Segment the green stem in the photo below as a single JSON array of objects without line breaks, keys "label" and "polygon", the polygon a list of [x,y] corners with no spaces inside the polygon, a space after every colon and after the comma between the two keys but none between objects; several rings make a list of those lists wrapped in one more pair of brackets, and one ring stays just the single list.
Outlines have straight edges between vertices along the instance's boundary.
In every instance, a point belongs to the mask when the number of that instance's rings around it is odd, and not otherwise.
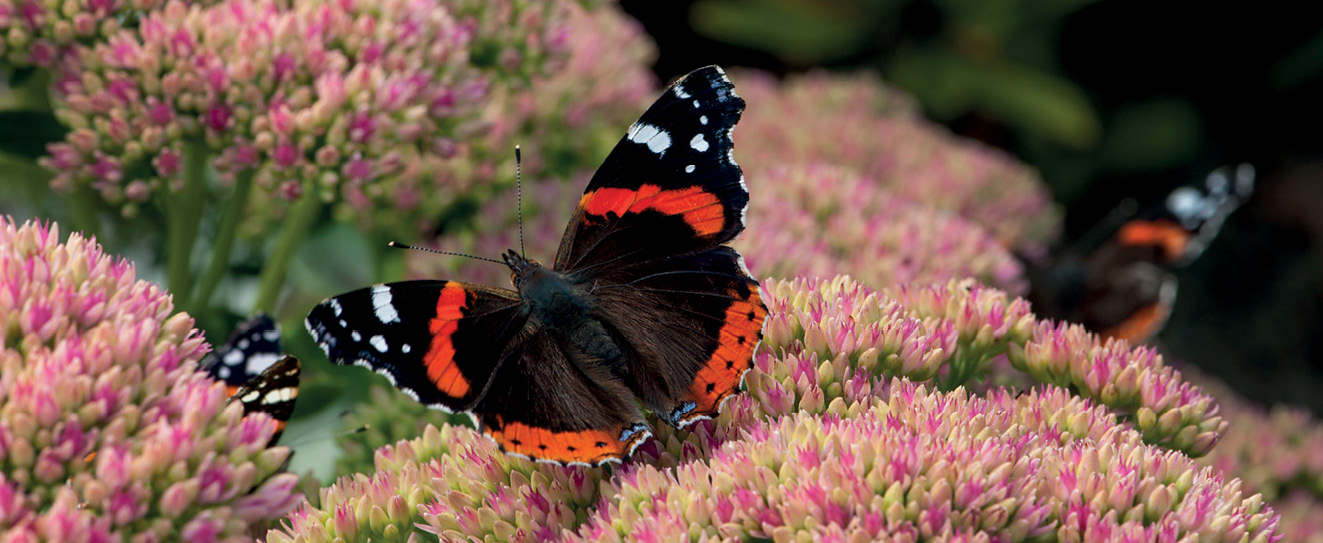
[{"label": "green stem", "polygon": [[[100,222],[96,202],[97,195],[88,186],[78,186],[65,198],[75,227],[86,236],[100,238],[99,233]],[[102,244],[106,244],[106,240],[101,240]]]},{"label": "green stem", "polygon": [[193,307],[199,309],[207,307],[216,288],[228,270],[230,257],[237,234],[239,225],[252,188],[254,171],[249,169],[240,173],[235,180],[233,191],[223,210],[213,241],[209,264],[201,278],[194,294]]},{"label": "green stem", "polygon": [[321,200],[314,190],[308,189],[294,205],[285,221],[284,228],[270,257],[264,266],[260,278],[259,290],[254,310],[274,313],[274,306],[293,258],[308,235],[322,207]]},{"label": "green stem", "polygon": [[176,299],[183,301],[190,300],[191,281],[190,262],[193,249],[197,239],[204,207],[208,151],[205,142],[198,137],[186,142],[183,154],[183,171],[184,187],[168,201],[166,212],[167,220],[166,276],[169,289]]}]

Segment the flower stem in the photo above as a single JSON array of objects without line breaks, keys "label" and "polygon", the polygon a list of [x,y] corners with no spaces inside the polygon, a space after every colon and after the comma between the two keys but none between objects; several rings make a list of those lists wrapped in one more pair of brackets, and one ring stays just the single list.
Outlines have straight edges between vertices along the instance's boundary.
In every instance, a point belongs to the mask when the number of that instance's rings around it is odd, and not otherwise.
[{"label": "flower stem", "polygon": [[178,300],[189,301],[193,278],[190,269],[191,254],[199,232],[204,206],[206,187],[207,159],[210,153],[201,137],[189,139],[185,144],[183,155],[183,173],[184,187],[171,199],[166,210],[167,224],[166,274],[168,287]]},{"label": "flower stem", "polygon": [[254,171],[250,169],[239,172],[233,187],[233,193],[223,209],[213,242],[209,263],[196,289],[192,307],[196,310],[207,307],[216,288],[228,270],[230,257],[240,222],[252,188]]},{"label": "flower stem", "polygon": [[270,257],[265,264],[261,273],[258,294],[254,310],[272,313],[289,267],[300,246],[306,238],[322,207],[320,199],[316,191],[309,189],[304,192],[300,199],[295,203],[285,221],[284,228]]}]

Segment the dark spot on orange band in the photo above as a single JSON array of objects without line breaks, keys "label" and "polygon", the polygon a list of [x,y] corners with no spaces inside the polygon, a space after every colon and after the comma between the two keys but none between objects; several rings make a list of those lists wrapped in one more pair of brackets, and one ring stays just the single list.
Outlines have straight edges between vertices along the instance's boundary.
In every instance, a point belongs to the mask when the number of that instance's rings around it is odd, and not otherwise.
[{"label": "dark spot on orange band", "polygon": [[1155,221],[1132,221],[1123,225],[1117,234],[1117,238],[1125,246],[1156,246],[1161,248],[1165,257],[1169,260],[1177,260],[1185,254],[1186,248],[1191,236],[1188,231],[1179,225],[1166,220]]},{"label": "dark spot on orange band", "polygon": [[436,306],[436,315],[429,323],[430,331],[433,335],[429,350],[424,356],[423,361],[429,378],[442,393],[454,398],[464,398],[470,390],[470,384],[454,362],[455,350],[452,337],[458,327],[459,320],[463,318],[463,309],[467,302],[467,293],[459,283],[449,282],[441,290]]},{"label": "dark spot on orange band", "polygon": [[584,194],[579,204],[585,213],[613,220],[628,213],[641,213],[648,210],[653,210],[669,215],[679,215],[698,235],[710,235],[720,232],[725,224],[725,210],[719,198],[697,186],[680,189],[664,190],[655,185],[645,184],[637,190],[618,188],[603,188]]},{"label": "dark spot on orange band", "polygon": [[618,427],[601,430],[592,430],[557,432],[517,422],[501,422],[499,417],[495,424],[484,429],[506,452],[525,455],[537,459],[552,460],[563,463],[574,462],[596,464],[612,459],[621,459],[640,442],[651,434],[646,431],[638,431],[628,434],[625,441],[618,440],[625,428]]},{"label": "dark spot on orange band", "polygon": [[685,402],[694,402],[696,408],[680,418],[683,422],[700,416],[710,416],[716,414],[725,398],[737,392],[743,372],[753,366],[752,357],[756,344],[743,339],[747,337],[761,337],[762,325],[767,313],[757,289],[749,289],[742,297],[739,292],[732,291],[730,295],[742,298],[733,302],[726,312],[725,323],[720,331],[717,349],[698,372],[690,389],[680,401]]}]

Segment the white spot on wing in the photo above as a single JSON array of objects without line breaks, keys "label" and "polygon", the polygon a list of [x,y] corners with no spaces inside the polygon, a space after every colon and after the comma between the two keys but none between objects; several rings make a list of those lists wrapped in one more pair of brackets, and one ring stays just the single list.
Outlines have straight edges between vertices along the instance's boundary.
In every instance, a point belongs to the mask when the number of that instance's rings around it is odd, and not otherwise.
[{"label": "white spot on wing", "polygon": [[233,366],[239,364],[243,358],[243,353],[237,350],[231,350],[222,357],[222,361],[224,364]]},{"label": "white spot on wing", "polygon": [[685,169],[686,173],[691,173],[695,171],[695,165],[687,165]]},{"label": "white spot on wing", "polygon": [[387,324],[400,322],[398,311],[392,306],[392,296],[388,285],[374,285],[371,289],[371,295],[375,313],[377,317],[382,323]]},{"label": "white spot on wing", "polygon": [[678,98],[683,99],[689,98],[690,94],[684,91],[681,84],[677,83],[673,88],[673,91]]},{"label": "white spot on wing", "polygon": [[693,101],[693,106],[694,108],[698,108],[701,107],[701,104],[698,99]]},{"label": "white spot on wing", "polygon": [[351,334],[352,339],[356,342],[361,342],[362,338],[361,334],[357,331],[352,331]]},{"label": "white spot on wing", "polygon": [[707,143],[703,134],[699,133],[692,138],[690,142],[690,147],[699,152],[705,152],[709,147],[708,141]]},{"label": "white spot on wing", "polygon": [[327,302],[332,309],[335,316],[340,316],[343,310],[343,309],[338,299],[332,298]]},{"label": "white spot on wing", "polygon": [[402,344],[401,348],[401,352],[406,354],[410,353],[412,349],[410,344],[405,343],[407,344]]},{"label": "white spot on wing", "polygon": [[375,347],[379,352],[385,353],[388,349],[388,345],[383,336],[379,335],[374,335],[369,339],[369,343]]},{"label": "white spot on wing", "polygon": [[644,123],[636,123],[627,134],[628,139],[633,142],[646,144],[651,151],[660,155],[664,153],[671,145],[671,139],[668,133],[655,126]]},{"label": "white spot on wing", "polygon": [[702,115],[699,120],[702,125],[707,125],[708,123],[708,119],[706,115]]}]

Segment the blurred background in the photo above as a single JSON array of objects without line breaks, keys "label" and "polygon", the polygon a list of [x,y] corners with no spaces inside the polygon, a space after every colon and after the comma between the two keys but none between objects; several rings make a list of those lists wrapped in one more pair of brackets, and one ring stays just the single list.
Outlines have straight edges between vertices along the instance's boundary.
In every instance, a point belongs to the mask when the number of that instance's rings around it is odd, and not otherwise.
[{"label": "blurred background", "polygon": [[686,0],[664,3],[624,0],[621,7],[639,20],[658,44],[657,75],[665,81],[708,63],[759,68],[783,76],[821,69],[843,72],[870,71],[913,96],[926,116],[956,133],[1006,150],[1036,169],[1064,211],[1064,231],[1057,247],[1067,247],[1107,221],[1107,214],[1126,199],[1150,206],[1180,185],[1196,182],[1218,165],[1248,162],[1259,170],[1255,195],[1229,221],[1204,256],[1178,272],[1180,287],[1172,319],[1157,340],[1171,356],[1213,371],[1258,401],[1295,403],[1323,409],[1319,372],[1323,365],[1323,138],[1318,134],[1323,108],[1323,29],[1305,6],[1287,2],[1246,3],[1232,8],[1207,4],[1071,0],[961,2],[936,0]]}]

